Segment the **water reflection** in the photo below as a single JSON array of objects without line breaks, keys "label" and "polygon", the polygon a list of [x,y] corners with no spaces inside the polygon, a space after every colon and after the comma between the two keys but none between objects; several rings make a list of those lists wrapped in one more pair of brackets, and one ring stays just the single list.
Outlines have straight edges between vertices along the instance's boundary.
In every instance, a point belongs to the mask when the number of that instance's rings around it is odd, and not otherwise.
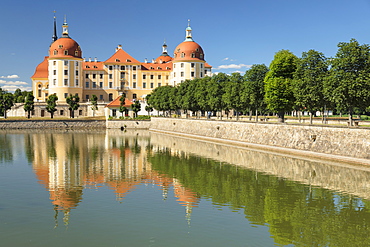
[{"label": "water reflection", "polygon": [[217,208],[229,207],[232,211],[241,212],[250,223],[256,226],[268,226],[275,243],[282,245],[292,244],[302,246],[360,246],[369,241],[370,231],[370,193],[369,189],[370,173],[367,167],[352,167],[341,164],[323,163],[226,146],[196,141],[142,131],[116,132],[108,131],[99,133],[69,132],[42,132],[25,134],[25,148],[29,161],[32,161],[34,171],[39,181],[49,192],[51,202],[55,210],[56,226],[58,222],[59,213],[63,211],[63,223],[68,225],[71,212],[83,199],[83,189],[106,187],[115,193],[117,201],[123,201],[129,192],[134,192],[139,184],[155,184],[161,190],[164,201],[168,197],[169,191],[173,190],[177,202],[185,207],[186,219],[190,222],[194,208],[198,207],[202,198],[210,199]]},{"label": "water reflection", "polygon": [[157,185],[163,192],[163,199],[167,198],[168,191],[172,186],[178,203],[186,207],[186,217],[190,220],[192,208],[197,206],[198,195],[185,187],[176,179],[168,176],[164,173],[159,173],[152,169],[151,165],[147,160],[147,155],[151,147],[148,131],[133,132],[135,131],[112,133],[89,134],[82,132],[61,132],[47,133],[33,133],[25,134],[25,148],[28,158],[33,164],[33,168],[39,182],[49,191],[51,203],[54,205],[56,224],[58,219],[59,211],[63,211],[63,223],[68,226],[71,209],[76,208],[83,198],[83,189],[88,188],[95,188],[106,186],[115,193],[117,201],[123,201],[127,193],[134,191],[136,186],[142,183]]}]

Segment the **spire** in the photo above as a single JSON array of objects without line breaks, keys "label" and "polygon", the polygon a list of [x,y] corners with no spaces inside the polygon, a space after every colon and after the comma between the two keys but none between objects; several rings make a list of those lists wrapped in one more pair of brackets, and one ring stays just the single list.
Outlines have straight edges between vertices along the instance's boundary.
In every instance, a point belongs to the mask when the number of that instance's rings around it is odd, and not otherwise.
[{"label": "spire", "polygon": [[188,27],[186,29],[186,37],[185,41],[193,41],[192,36],[192,30],[190,26],[190,19],[188,19]]},{"label": "spire", "polygon": [[164,44],[162,46],[162,54],[163,56],[167,56],[168,55],[167,51],[167,47],[166,42],[164,39]]},{"label": "spire", "polygon": [[68,25],[66,19],[66,15],[64,18],[64,22],[62,28],[63,28],[62,37],[66,37],[69,38],[68,29]]},{"label": "spire", "polygon": [[57,35],[56,20],[56,16],[55,15],[56,11],[54,11],[54,32],[52,38],[52,42],[54,42],[58,39]]}]

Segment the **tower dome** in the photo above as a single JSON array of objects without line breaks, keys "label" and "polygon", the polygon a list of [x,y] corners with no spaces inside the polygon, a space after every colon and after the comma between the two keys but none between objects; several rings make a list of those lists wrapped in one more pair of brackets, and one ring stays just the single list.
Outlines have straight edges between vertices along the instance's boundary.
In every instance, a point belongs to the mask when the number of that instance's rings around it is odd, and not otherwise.
[{"label": "tower dome", "polygon": [[63,24],[63,32],[62,37],[58,39],[52,43],[49,49],[49,58],[82,58],[82,52],[80,47],[78,43],[74,40],[69,37],[68,30],[68,25],[66,21],[66,19]]},{"label": "tower dome", "polygon": [[186,29],[186,39],[181,43],[177,46],[174,52],[174,57],[173,62],[178,61],[199,60],[204,61],[204,53],[202,47],[197,43],[193,40],[191,32],[192,30],[189,23],[189,25]]}]

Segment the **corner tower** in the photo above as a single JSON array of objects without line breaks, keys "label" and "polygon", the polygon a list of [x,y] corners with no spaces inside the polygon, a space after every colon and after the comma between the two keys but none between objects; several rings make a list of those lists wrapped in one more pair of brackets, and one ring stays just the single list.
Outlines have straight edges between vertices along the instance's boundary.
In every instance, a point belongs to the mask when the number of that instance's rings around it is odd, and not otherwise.
[{"label": "corner tower", "polygon": [[192,29],[190,26],[190,20],[188,26],[185,31],[186,33],[185,40],[177,46],[174,52],[173,63],[173,69],[171,75],[171,85],[175,86],[176,85],[188,79],[203,78],[205,75],[205,66],[204,53],[202,47],[192,39]]},{"label": "corner tower", "polygon": [[58,101],[65,102],[69,94],[77,94],[82,97],[83,88],[82,81],[82,52],[80,46],[76,41],[69,37],[68,26],[67,22],[65,18],[62,28],[63,28],[62,37],[53,42],[49,48],[48,67],[49,94],[56,94],[58,97]]}]

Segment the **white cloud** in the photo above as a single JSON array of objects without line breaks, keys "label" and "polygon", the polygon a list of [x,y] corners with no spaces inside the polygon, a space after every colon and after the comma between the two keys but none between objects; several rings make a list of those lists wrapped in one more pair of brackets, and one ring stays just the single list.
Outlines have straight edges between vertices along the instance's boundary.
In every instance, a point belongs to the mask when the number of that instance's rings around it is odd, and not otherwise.
[{"label": "white cloud", "polygon": [[9,75],[7,76],[0,76],[0,78],[12,79],[19,78],[19,76],[17,75]]},{"label": "white cloud", "polygon": [[0,80],[0,84],[9,85],[28,85],[28,84],[27,82],[19,81],[8,81]]},{"label": "white cloud", "polygon": [[32,91],[32,87],[19,86],[13,85],[4,85],[6,86],[1,86],[1,88],[5,91],[12,92],[13,94],[15,90],[19,88],[20,90],[25,91]]},{"label": "white cloud", "polygon": [[235,60],[227,57],[223,59],[221,60],[223,61],[235,61]]},{"label": "white cloud", "polygon": [[227,65],[221,65],[214,69],[218,70],[217,69],[219,70],[222,69],[236,69],[249,68],[253,65],[239,64],[231,64]]}]

